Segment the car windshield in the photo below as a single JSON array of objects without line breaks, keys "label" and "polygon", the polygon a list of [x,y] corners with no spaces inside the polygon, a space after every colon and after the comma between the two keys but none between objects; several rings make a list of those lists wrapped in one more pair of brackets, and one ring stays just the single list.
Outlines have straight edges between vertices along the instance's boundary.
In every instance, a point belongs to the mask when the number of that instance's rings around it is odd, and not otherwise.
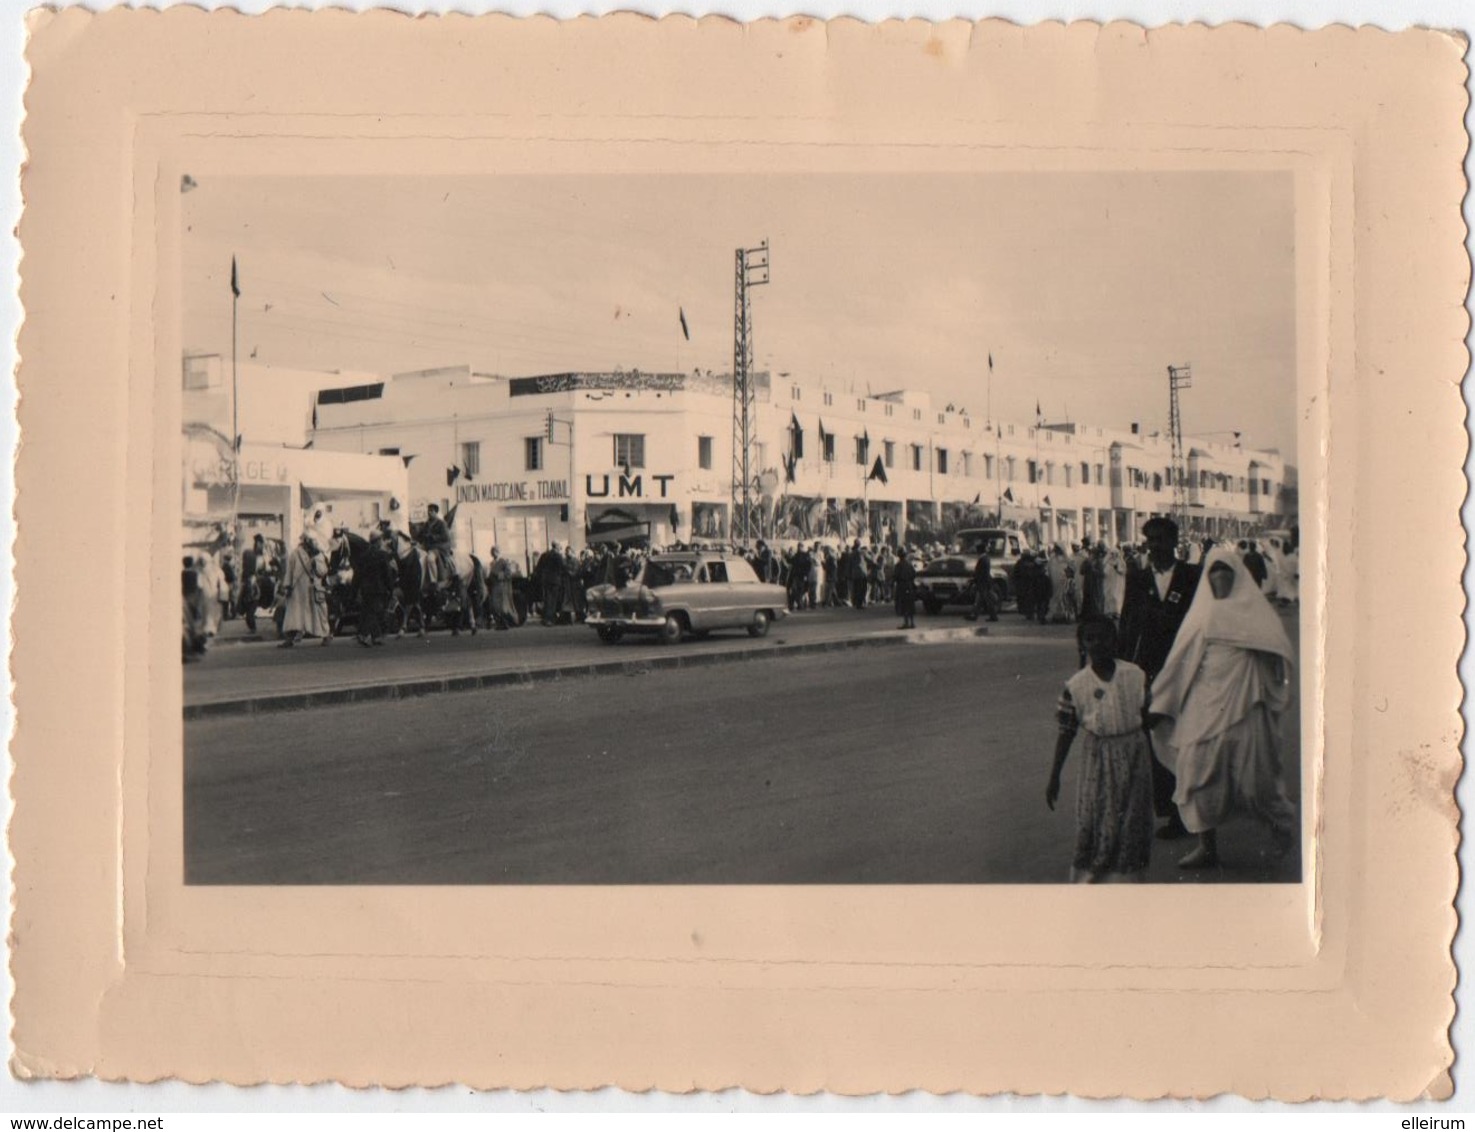
[{"label": "car windshield", "polygon": [[641,584],[651,589],[664,587],[693,580],[695,563],[682,560],[661,560],[653,559],[647,562]]},{"label": "car windshield", "polygon": [[977,555],[986,553],[992,557],[1003,556],[1006,550],[1006,540],[1003,534],[976,533],[962,536],[960,546],[964,553]]}]

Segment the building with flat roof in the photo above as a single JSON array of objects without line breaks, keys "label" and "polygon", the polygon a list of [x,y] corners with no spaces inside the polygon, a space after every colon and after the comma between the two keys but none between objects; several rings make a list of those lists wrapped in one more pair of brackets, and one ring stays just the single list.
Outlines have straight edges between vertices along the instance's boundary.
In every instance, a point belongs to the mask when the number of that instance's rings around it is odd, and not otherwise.
[{"label": "building with flat roof", "polygon": [[[313,442],[321,449],[400,457],[409,464],[409,518],[422,519],[430,502],[456,508],[457,527],[480,553],[493,544],[511,555],[533,554],[549,542],[646,537],[654,544],[729,537],[734,439],[730,374],[623,371],[508,377],[476,373],[464,366],[415,372],[318,394]],[[761,505],[765,538],[875,538],[917,541],[945,540],[956,528],[1000,522],[1025,530],[1036,542],[1136,541],[1147,518],[1173,511],[1171,445],[1165,435],[1079,424],[998,423],[914,389],[863,395],[764,372],[757,376],[753,495]],[[1285,510],[1287,469],[1279,454],[1217,440],[1187,437],[1185,491],[1190,534],[1237,534],[1291,525]]]},{"label": "building with flat roof", "polygon": [[[234,383],[220,355],[186,354],[183,361],[182,543],[191,546],[214,546],[229,538],[234,527],[237,541],[246,542],[257,532],[292,546],[304,528],[304,518],[320,508],[333,522],[355,528],[368,527],[381,518],[392,518],[404,505],[409,493],[408,478],[402,461],[344,451],[331,452],[308,446],[316,396],[345,384],[360,388],[371,375],[334,373],[244,365]],[[235,391],[239,391],[239,407],[231,405]],[[238,441],[232,443],[232,428],[238,429]]]}]

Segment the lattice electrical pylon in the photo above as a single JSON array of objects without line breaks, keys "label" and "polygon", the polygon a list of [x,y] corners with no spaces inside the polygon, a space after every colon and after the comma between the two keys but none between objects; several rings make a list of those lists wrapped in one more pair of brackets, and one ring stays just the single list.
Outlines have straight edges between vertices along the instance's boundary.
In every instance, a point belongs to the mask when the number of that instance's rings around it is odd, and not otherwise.
[{"label": "lattice electrical pylon", "polygon": [[1171,445],[1173,502],[1172,507],[1173,518],[1178,525],[1181,537],[1188,537],[1187,470],[1184,451],[1182,422],[1179,400],[1179,390],[1192,387],[1191,365],[1168,366],[1170,394],[1170,415],[1169,426]]},{"label": "lattice electrical pylon", "polygon": [[735,321],[733,387],[733,427],[730,537],[734,541],[750,541],[763,535],[763,525],[759,510],[758,469],[754,467],[754,437],[756,392],[753,375],[753,342],[749,288],[769,283],[769,248],[766,238],[757,249],[737,249],[735,273]]}]

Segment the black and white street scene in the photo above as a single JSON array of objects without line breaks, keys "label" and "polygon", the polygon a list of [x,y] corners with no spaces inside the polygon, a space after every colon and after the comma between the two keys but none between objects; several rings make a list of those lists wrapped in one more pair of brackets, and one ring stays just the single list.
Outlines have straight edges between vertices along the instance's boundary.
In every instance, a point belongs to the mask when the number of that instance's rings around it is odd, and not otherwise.
[{"label": "black and white street scene", "polygon": [[219,177],[200,170],[182,179],[182,644],[185,880],[194,885],[325,885],[1298,883],[1303,879],[1303,760],[1294,182],[1288,173],[1256,171]]}]

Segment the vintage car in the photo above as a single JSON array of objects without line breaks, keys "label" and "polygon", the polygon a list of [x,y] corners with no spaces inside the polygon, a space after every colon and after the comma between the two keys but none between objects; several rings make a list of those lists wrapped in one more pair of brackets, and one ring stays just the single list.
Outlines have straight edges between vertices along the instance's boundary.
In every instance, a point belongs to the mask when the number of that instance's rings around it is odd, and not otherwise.
[{"label": "vintage car", "polygon": [[627,633],[655,633],[663,643],[676,643],[687,633],[702,636],[715,629],[745,628],[752,637],[765,636],[771,623],[787,614],[787,594],[782,586],[760,582],[750,565],[739,556],[715,552],[661,553],[646,560],[637,576],[596,585],[587,589],[587,624],[595,628],[602,640],[611,644]]},{"label": "vintage car", "polygon": [[1018,532],[1001,528],[975,528],[958,531],[955,538],[961,552],[937,559],[927,565],[917,578],[918,598],[928,614],[935,615],[948,605],[972,607],[974,597],[972,576],[981,552],[990,555],[990,571],[997,610],[1014,600],[1012,580],[1013,570],[1026,546]]}]

